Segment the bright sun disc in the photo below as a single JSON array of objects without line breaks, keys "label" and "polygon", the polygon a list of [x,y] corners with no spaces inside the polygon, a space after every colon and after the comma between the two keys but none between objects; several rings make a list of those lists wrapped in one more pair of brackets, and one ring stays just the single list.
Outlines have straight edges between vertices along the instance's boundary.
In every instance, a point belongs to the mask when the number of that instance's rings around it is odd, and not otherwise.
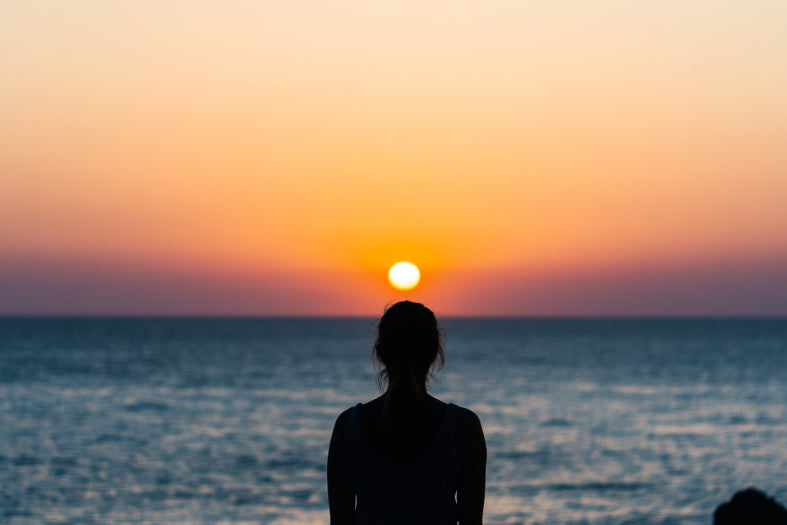
[{"label": "bright sun disc", "polygon": [[398,262],[391,267],[388,273],[388,277],[390,282],[394,288],[405,291],[413,289],[418,283],[420,279],[420,271],[415,265],[409,262]]}]

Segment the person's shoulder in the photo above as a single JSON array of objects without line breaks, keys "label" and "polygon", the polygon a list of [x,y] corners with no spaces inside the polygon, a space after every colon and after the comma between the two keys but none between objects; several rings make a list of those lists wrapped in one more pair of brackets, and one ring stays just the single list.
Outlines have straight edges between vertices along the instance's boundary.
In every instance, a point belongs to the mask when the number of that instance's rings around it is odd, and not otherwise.
[{"label": "person's shoulder", "polygon": [[346,420],[350,418],[353,412],[354,411],[358,409],[362,405],[359,403],[357,404],[347,408],[338,415],[337,420]]},{"label": "person's shoulder", "polygon": [[450,403],[456,407],[457,417],[469,420],[479,420],[479,419],[475,412],[465,407],[458,405],[454,403]]},{"label": "person's shoulder", "polygon": [[457,426],[461,428],[481,428],[481,424],[480,419],[475,412],[467,408],[457,405],[456,405],[457,414],[456,418]]},{"label": "person's shoulder", "polygon": [[343,427],[347,425],[350,420],[352,416],[353,411],[357,410],[360,404],[355,405],[350,407],[341,412],[337,417],[335,423],[335,427]]},{"label": "person's shoulder", "polygon": [[457,412],[455,426],[455,432],[458,456],[465,458],[477,458],[479,461],[486,456],[486,444],[483,430],[480,419],[476,413],[469,409],[457,405]]}]

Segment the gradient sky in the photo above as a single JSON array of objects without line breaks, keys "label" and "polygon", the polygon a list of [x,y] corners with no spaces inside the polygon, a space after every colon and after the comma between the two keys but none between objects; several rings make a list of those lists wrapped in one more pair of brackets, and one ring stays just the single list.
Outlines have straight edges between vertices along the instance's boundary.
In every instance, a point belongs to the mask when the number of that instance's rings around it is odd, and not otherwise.
[{"label": "gradient sky", "polygon": [[[445,315],[787,315],[787,3],[782,0],[698,1],[397,1],[52,1],[22,0],[0,3],[0,314],[150,314],[379,315],[386,303],[405,297],[420,300]],[[408,293],[395,292],[386,282],[387,267],[399,260],[410,260],[422,269],[422,285]]]}]

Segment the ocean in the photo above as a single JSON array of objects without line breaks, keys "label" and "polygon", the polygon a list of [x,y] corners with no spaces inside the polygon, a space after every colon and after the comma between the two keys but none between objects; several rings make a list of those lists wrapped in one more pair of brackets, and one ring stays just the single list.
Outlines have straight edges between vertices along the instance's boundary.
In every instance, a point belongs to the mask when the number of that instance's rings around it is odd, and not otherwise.
[{"label": "ocean", "polygon": [[[372,319],[170,318],[0,318],[0,522],[11,524],[328,524],[325,470],[328,443],[335,418],[346,407],[379,396],[371,353],[376,322]],[[787,500],[787,319],[445,319],[447,362],[429,389],[436,397],[471,408],[482,420],[488,447],[485,524],[711,524],[713,509],[741,489],[754,485],[786,504]]]}]

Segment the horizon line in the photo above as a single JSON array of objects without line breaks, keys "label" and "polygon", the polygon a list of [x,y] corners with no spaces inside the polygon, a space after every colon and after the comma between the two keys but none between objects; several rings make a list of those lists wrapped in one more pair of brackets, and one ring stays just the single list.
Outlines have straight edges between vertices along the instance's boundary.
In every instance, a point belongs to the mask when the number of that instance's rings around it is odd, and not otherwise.
[{"label": "horizon line", "polygon": [[[242,320],[286,319],[291,320],[360,320],[377,319],[381,315],[343,314],[223,314],[201,313],[180,314],[164,313],[0,313],[0,320],[27,319],[64,319],[149,320],[187,320],[191,319]],[[499,314],[464,314],[442,315],[436,312],[437,319],[512,320],[787,320],[787,314],[715,314],[711,313],[705,314]]]}]

